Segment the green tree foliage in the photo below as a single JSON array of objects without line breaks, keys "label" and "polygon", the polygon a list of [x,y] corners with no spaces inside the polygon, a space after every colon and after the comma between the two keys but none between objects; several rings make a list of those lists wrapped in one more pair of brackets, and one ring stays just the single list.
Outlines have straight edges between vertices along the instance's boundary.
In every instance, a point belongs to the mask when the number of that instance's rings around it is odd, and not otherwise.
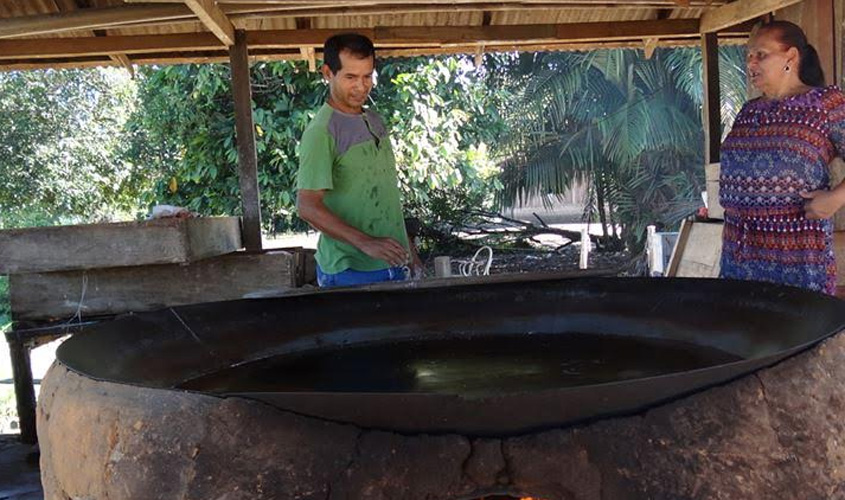
[{"label": "green tree foliage", "polygon": [[497,177],[498,167],[492,155],[493,146],[507,129],[499,110],[510,94],[506,89],[491,88],[487,66],[495,63],[489,57],[481,68],[475,68],[468,57],[390,59],[379,66],[379,83],[374,94],[376,107],[385,117],[391,130],[405,202],[411,214],[431,224],[456,224],[465,218],[469,208],[489,207],[501,185]]},{"label": "green tree foliage", "polygon": [[60,216],[84,220],[110,216],[114,207],[124,204],[133,196],[122,189],[123,182],[129,176],[132,166],[121,161],[116,153],[123,141],[123,126],[134,104],[133,85],[124,71],[107,69],[89,70],[56,70],[0,73],[0,227],[18,226],[34,222],[47,223]]},{"label": "green tree foliage", "polygon": [[[703,134],[701,122],[701,60],[699,51],[691,49],[659,49],[650,60],[633,50],[607,50],[584,53],[553,53],[538,55],[532,59],[518,58],[510,71],[523,87],[508,120],[511,126],[509,140],[503,146],[506,159],[502,173],[503,190],[500,205],[512,206],[529,196],[565,193],[577,180],[586,181],[590,187],[587,211],[607,228],[621,225],[627,242],[636,247],[643,241],[646,225],[656,223],[671,227],[700,204],[700,192],[704,189],[703,166]],[[741,66],[742,49],[723,47],[721,60],[723,95],[727,96],[723,116],[730,124],[744,99],[744,77]],[[605,237],[617,237],[606,230]]]},{"label": "green tree foliage", "polygon": [[[237,169],[238,161],[229,67],[225,65],[184,65],[142,70],[138,107],[129,124],[132,139],[126,154],[128,159],[145,165],[144,173],[134,179],[140,192],[145,193],[144,204],[168,203],[184,206],[204,215],[240,214],[240,199]],[[293,210],[298,138],[322,101],[326,91],[317,74],[306,72],[300,63],[258,63],[252,69],[255,134],[259,169],[258,176],[264,221],[275,229],[297,227]]]},{"label": "green tree foliage", "polygon": [[[380,64],[378,82],[374,95],[374,108],[386,117],[396,149],[403,189],[408,205],[421,211],[449,192],[480,202],[488,192],[493,164],[488,157],[486,144],[502,127],[493,99],[464,59],[393,59]],[[125,157],[144,166],[133,180],[136,190],[148,194],[144,204],[167,203],[181,205],[203,214],[239,213],[237,157],[229,68],[224,65],[186,65],[142,70],[138,109],[130,121],[131,141]],[[295,215],[295,179],[298,166],[298,142],[303,131],[327,96],[327,87],[318,73],[309,73],[302,62],[257,63],[251,70],[256,140],[263,221],[273,230],[300,229],[306,227]],[[430,213],[416,213],[424,218]]]}]

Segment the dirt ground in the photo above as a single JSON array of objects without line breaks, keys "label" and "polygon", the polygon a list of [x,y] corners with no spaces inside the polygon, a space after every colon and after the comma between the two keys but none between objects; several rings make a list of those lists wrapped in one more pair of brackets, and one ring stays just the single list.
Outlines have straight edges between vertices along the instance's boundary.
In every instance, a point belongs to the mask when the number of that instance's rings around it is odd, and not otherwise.
[{"label": "dirt ground", "polygon": [[[491,267],[491,274],[547,272],[573,271],[579,269],[580,251],[580,246],[573,245],[557,251],[521,251],[495,252]],[[627,252],[594,252],[589,255],[589,269],[614,269],[629,262],[632,256]]]}]

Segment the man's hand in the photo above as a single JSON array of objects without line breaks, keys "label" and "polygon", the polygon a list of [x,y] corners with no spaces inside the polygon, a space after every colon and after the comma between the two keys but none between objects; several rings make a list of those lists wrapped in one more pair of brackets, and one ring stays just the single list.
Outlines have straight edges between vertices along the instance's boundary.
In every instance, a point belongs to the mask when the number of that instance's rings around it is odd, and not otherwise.
[{"label": "man's hand", "polygon": [[403,266],[409,263],[408,253],[402,245],[392,238],[380,237],[381,238],[372,237],[358,244],[358,248],[368,256],[388,262],[393,267]]},{"label": "man's hand", "polygon": [[804,204],[805,215],[809,219],[824,219],[832,217],[837,210],[842,207],[842,202],[834,191],[817,190],[812,192],[800,191],[800,196],[806,200]]}]

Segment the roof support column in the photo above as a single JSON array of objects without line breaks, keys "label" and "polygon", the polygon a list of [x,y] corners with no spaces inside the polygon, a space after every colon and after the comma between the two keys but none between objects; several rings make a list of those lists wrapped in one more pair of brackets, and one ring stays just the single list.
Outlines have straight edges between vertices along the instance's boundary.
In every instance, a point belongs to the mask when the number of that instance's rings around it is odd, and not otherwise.
[{"label": "roof support column", "polygon": [[235,33],[235,44],[229,48],[233,97],[234,95],[236,135],[239,163],[239,181],[242,200],[243,214],[242,230],[244,245],[247,251],[262,251],[261,228],[261,219],[258,182],[257,177],[257,160],[251,99],[248,53],[246,42],[246,33],[239,29]]},{"label": "roof support column", "polygon": [[702,75],[704,96],[703,101],[702,119],[705,141],[705,164],[718,163],[720,159],[721,133],[721,120],[719,74],[719,59],[718,38],[716,32],[702,34],[701,39],[702,60],[703,68]]}]

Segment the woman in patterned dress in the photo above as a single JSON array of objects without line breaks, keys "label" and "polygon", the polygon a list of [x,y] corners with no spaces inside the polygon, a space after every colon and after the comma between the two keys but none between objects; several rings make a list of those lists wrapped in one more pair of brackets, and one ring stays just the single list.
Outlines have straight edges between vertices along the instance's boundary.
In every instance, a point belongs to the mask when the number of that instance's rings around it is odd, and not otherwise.
[{"label": "woman in patterned dress", "polygon": [[744,104],[722,146],[720,189],[720,200],[725,210],[721,277],[786,284],[832,294],[836,292],[836,267],[832,242],[832,216],[845,202],[845,182],[830,189],[828,166],[834,157],[845,154],[845,95],[835,86],[826,87],[818,56],[801,29],[794,23],[775,21],[761,27],[752,37],[748,45],[747,68],[751,82],[763,95]]}]

